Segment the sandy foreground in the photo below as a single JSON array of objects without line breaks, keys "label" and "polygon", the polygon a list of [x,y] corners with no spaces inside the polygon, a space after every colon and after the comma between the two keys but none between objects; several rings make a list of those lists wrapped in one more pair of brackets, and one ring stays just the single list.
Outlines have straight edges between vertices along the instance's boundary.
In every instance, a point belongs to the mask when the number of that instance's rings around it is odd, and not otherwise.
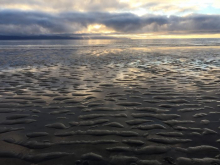
[{"label": "sandy foreground", "polygon": [[[33,57],[31,51],[25,53],[31,55],[1,57],[2,68],[0,74],[0,164],[6,165],[47,164],[60,165],[108,165],[167,165],[171,164],[182,165],[215,165],[220,164],[220,143],[219,131],[220,103],[220,58],[206,49],[196,50],[187,49],[169,50],[164,49],[154,53],[150,50],[130,49],[115,49],[110,51],[95,47],[87,52],[73,51],[74,56],[60,56],[60,52],[67,55],[69,50],[48,50],[31,50],[42,56]],[[16,50],[3,50],[12,55]],[[10,66],[4,66],[11,60]],[[189,52],[184,54],[179,52]]]}]

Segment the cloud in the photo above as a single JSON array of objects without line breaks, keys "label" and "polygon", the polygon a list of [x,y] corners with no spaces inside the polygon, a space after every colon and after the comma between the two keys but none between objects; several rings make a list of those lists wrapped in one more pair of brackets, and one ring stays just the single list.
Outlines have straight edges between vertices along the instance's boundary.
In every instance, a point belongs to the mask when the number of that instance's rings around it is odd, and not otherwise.
[{"label": "cloud", "polygon": [[57,14],[55,13],[70,12],[80,12],[89,13],[98,12],[107,13],[105,12],[114,13],[124,13],[126,12],[136,14],[139,16],[142,16],[146,14],[163,15],[174,15],[181,16],[194,13],[214,13],[219,14],[218,9],[220,8],[220,4],[219,0],[202,0],[202,2],[197,0],[165,0],[167,1],[161,0],[112,0],[108,1],[100,0],[85,0],[81,1],[77,0],[54,0],[50,1],[46,0],[0,0],[0,10],[9,10],[9,9],[13,10],[34,11],[47,13],[51,14],[52,13]]},{"label": "cloud", "polygon": [[[92,12],[96,11],[103,12],[113,12],[130,11],[130,12],[139,8],[143,8],[151,12],[162,10],[164,11],[171,10],[176,9],[174,10],[180,11],[184,8],[192,9],[196,7],[197,8],[201,8],[205,5],[210,5],[214,7],[220,7],[219,0],[204,0],[201,2],[197,0],[165,0],[167,1],[161,0],[148,0],[146,3],[146,0],[112,0],[108,1],[98,0],[85,0],[81,1],[77,0],[54,0],[50,1],[46,0],[0,0],[0,4],[1,4],[0,8],[5,9],[15,9],[32,10],[48,12],[60,12],[69,11]],[[166,8],[170,5],[170,9]]]},{"label": "cloud", "polygon": [[55,33],[59,33],[63,31],[67,31],[68,30],[66,25],[61,23],[61,19],[57,17],[46,13],[36,12],[26,12],[14,10],[2,10],[4,11],[0,11],[0,18],[1,16],[0,23],[0,33],[3,34],[11,33],[14,34],[28,34]]},{"label": "cloud", "polygon": [[171,16],[169,17],[165,15],[150,15],[138,16],[134,14],[130,13],[119,13],[97,12],[66,12],[56,13],[50,14],[42,12],[27,11],[11,10],[0,10],[0,35],[30,35],[53,34],[64,34],[77,33],[80,31],[84,31],[93,25],[103,25],[107,29],[124,34],[135,33],[156,33],[179,34],[189,34],[206,33],[204,34],[220,33],[220,15],[210,15],[194,14],[186,16]]},{"label": "cloud", "polygon": [[142,8],[144,8],[153,13],[162,13],[167,15],[174,14],[182,14],[192,12],[190,13],[200,10],[200,7],[202,6],[191,4],[177,4],[179,3],[173,4],[156,3],[148,3],[142,6]]},{"label": "cloud", "polygon": [[20,9],[18,8],[27,9],[41,11],[51,11],[55,12],[70,11],[108,11],[115,11],[119,9],[129,8],[129,3],[120,2],[119,0],[104,1],[102,0],[85,0],[81,1],[77,0],[61,0],[63,1],[58,0],[54,0],[50,1],[46,0],[9,0],[11,1],[5,0],[0,0],[1,8],[4,9]]}]

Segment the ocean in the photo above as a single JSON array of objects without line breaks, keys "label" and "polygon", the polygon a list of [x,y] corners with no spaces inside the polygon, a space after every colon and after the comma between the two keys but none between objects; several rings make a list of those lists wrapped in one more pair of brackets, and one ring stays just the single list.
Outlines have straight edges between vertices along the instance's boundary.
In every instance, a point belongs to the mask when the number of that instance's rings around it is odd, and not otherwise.
[{"label": "ocean", "polygon": [[107,56],[112,56],[112,61],[111,62],[115,63],[114,58],[124,58],[126,63],[132,61],[132,58],[145,60],[150,57],[154,57],[155,59],[160,56],[164,56],[164,59],[173,57],[182,58],[186,57],[187,58],[196,57],[207,58],[211,59],[212,57],[218,60],[220,41],[220,39],[164,39],[142,40],[119,39],[117,40],[0,40],[0,67],[9,66],[20,66],[24,65],[31,66],[41,65],[42,61],[46,63],[68,63],[76,61],[76,59],[83,63],[87,63],[86,59],[98,58],[100,56],[104,57]]}]

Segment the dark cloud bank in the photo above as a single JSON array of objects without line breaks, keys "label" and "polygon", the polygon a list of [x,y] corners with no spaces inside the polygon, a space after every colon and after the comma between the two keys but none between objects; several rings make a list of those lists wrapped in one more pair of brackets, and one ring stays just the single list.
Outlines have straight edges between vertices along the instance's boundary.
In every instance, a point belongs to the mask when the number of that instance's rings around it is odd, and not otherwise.
[{"label": "dark cloud bank", "polygon": [[116,13],[94,12],[89,12],[85,13],[79,12],[72,12],[55,14],[51,14],[39,12],[30,11],[28,12],[24,11],[12,10],[0,10],[0,38],[5,38],[2,36],[35,36],[50,35],[50,37],[60,35],[67,37],[67,34],[72,34],[75,32],[80,31],[87,28],[91,24],[102,24],[118,32],[123,34],[140,33],[145,33],[160,32],[170,34],[209,34],[220,33],[220,15],[204,15],[198,14],[190,15],[185,17],[175,16],[170,16],[170,17],[159,15],[147,15],[140,17],[136,15],[129,13]]}]

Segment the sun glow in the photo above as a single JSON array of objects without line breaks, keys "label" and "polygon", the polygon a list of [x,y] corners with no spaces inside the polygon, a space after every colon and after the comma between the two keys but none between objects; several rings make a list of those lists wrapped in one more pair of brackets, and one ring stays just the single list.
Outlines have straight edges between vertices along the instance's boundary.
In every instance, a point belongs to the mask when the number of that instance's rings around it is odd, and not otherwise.
[{"label": "sun glow", "polygon": [[101,33],[106,34],[111,33],[115,33],[115,31],[110,29],[111,28],[107,28],[105,25],[99,24],[92,24],[88,26],[87,29],[80,31],[76,32],[79,34],[82,33]]},{"label": "sun glow", "polygon": [[94,25],[93,28],[95,29],[99,29],[103,26],[98,24],[96,25]]}]

